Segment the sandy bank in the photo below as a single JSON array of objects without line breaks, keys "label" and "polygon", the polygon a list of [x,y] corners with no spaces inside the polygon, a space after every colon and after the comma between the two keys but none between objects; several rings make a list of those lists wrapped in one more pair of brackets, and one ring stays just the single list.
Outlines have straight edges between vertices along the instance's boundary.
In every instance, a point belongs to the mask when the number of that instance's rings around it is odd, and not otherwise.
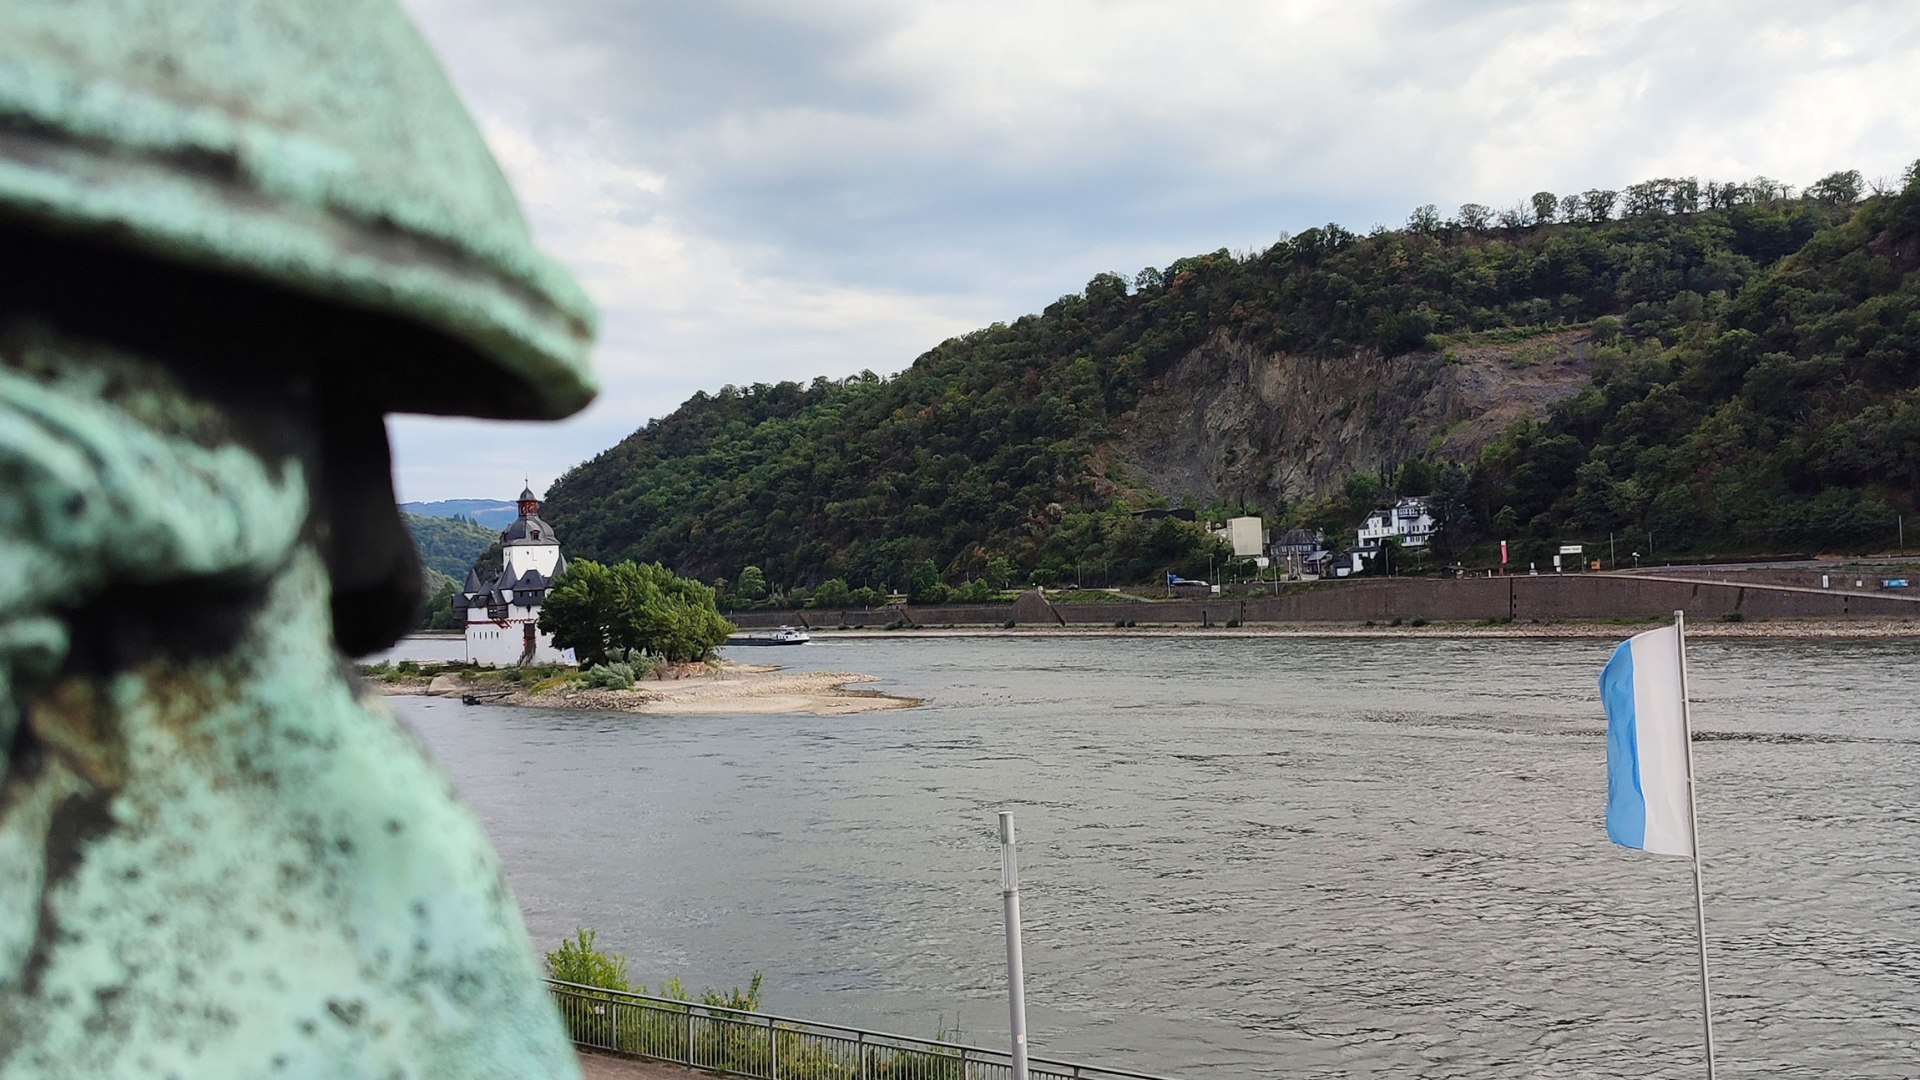
[{"label": "sandy bank", "polygon": [[630,690],[597,689],[563,685],[540,690],[450,674],[371,683],[387,695],[422,695],[458,698],[470,693],[483,697],[484,703],[667,715],[758,714],[795,713],[818,715],[841,715],[921,705],[919,699],[854,688],[854,684],[878,681],[876,676],[845,672],[787,672],[776,666],[724,662],[716,666],[681,665],[664,678],[643,680]]},{"label": "sandy bank", "polygon": [[[1381,624],[1370,626],[1342,623],[1255,624],[1233,628],[1186,625],[1143,625],[1134,627],[1086,626],[953,627],[888,630],[813,630],[816,640],[899,637],[1150,637],[1161,636],[1243,638],[1299,637],[1308,638],[1514,638],[1617,639],[1667,623],[1670,619],[1643,621],[1574,621],[1543,623],[1432,623],[1422,626]],[[1859,619],[1840,620],[1788,619],[1733,622],[1689,619],[1686,630],[1691,639],[1920,639],[1920,619]]]}]

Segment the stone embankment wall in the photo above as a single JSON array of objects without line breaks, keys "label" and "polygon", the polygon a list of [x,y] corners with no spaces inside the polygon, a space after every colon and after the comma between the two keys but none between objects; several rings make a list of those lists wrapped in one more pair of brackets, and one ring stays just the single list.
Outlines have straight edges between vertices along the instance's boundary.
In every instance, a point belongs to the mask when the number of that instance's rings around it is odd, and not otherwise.
[{"label": "stone embankment wall", "polygon": [[1233,618],[1245,623],[1351,622],[1424,619],[1436,622],[1471,622],[1506,619],[1522,622],[1661,616],[1680,609],[1697,619],[1717,619],[1735,612],[1747,618],[1920,618],[1920,597],[1639,575],[1572,574],[1534,577],[1372,580],[1295,586],[1275,597],[1219,598],[1141,602],[1042,604],[1030,593],[1014,604],[900,606],[870,609],[738,612],[731,617],[743,627],[865,625],[877,628],[904,618],[922,625],[999,626],[1011,618],[1023,626],[1101,626],[1124,620],[1163,625],[1221,625]]},{"label": "stone embankment wall", "polygon": [[1894,566],[1857,566],[1838,568],[1730,568],[1704,567],[1699,569],[1675,568],[1659,571],[1641,572],[1653,577],[1681,577],[1738,584],[1776,585],[1882,595],[1897,594],[1897,590],[1884,590],[1882,582],[1890,578],[1920,579],[1918,575]]}]

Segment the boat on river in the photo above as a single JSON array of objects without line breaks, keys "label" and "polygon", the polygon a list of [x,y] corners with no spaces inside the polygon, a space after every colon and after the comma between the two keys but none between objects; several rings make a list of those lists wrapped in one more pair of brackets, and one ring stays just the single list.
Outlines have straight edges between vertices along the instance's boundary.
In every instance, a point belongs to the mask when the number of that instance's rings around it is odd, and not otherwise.
[{"label": "boat on river", "polygon": [[790,626],[782,626],[774,630],[750,631],[730,635],[725,643],[730,646],[753,646],[798,645],[807,643],[812,639],[804,630]]}]

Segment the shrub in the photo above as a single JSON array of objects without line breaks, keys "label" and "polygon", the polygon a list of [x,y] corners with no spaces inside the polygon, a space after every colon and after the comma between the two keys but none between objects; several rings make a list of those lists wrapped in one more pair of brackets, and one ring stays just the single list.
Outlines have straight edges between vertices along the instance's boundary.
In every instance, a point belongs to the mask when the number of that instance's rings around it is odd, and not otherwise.
[{"label": "shrub", "polygon": [[1125,622],[1126,627],[1132,628],[1136,626],[1135,620],[1130,619]]},{"label": "shrub", "polygon": [[1428,625],[1428,620],[1423,617],[1416,617],[1409,622],[1412,627],[1423,627]]},{"label": "shrub", "polygon": [[1001,627],[1004,629],[1010,629],[1015,627],[1016,623],[1014,619],[1010,618],[1002,622]]},{"label": "shrub", "polygon": [[616,662],[592,666],[585,674],[584,683],[588,688],[595,689],[628,690],[634,686],[635,672],[630,664]]},{"label": "shrub", "polygon": [[1744,621],[1744,614],[1739,611],[1727,612],[1720,617],[1722,621],[1731,623]]},{"label": "shrub", "polygon": [[1229,618],[1225,624],[1226,628],[1239,628],[1241,625],[1241,621],[1237,618]]},{"label": "shrub", "polygon": [[746,991],[741,991],[737,986],[724,994],[713,990],[704,991],[701,1002],[707,1006],[752,1012],[759,1011],[763,973],[755,972]]},{"label": "shrub", "polygon": [[625,991],[631,989],[626,974],[627,959],[621,954],[600,952],[595,946],[597,931],[577,927],[576,939],[563,941],[558,949],[544,954],[549,977],[557,980],[606,989]]}]

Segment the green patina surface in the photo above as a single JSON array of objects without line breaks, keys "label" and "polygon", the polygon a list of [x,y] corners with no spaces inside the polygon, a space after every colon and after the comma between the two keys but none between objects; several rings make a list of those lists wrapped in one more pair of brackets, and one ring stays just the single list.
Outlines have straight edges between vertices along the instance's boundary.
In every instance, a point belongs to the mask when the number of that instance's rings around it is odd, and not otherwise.
[{"label": "green patina surface", "polygon": [[352,674],[338,643],[370,648],[401,630],[418,584],[394,506],[381,413],[398,409],[534,417],[570,414],[590,398],[591,309],[569,277],[533,249],[513,197],[431,56],[390,0],[8,0],[0,5],[0,244],[15,244],[0,266],[0,849],[0,1080],[54,1077],[577,1077],[578,1069],[487,840],[410,736]]},{"label": "green patina surface", "polygon": [[[586,360],[595,322],[590,303],[565,271],[534,249],[511,191],[431,54],[392,0],[115,0],[9,0],[0,6],[0,210],[80,235],[101,235],[175,262],[260,279],[342,309],[416,320],[449,339],[443,381],[412,396],[393,386],[396,408],[532,418],[565,416],[584,406],[595,390]],[[379,372],[381,357],[350,357],[365,372]],[[492,394],[468,394],[474,382],[489,384]]]},{"label": "green patina surface", "polygon": [[[0,1076],[573,1076],[575,1067],[496,862],[481,832],[410,736],[351,676],[333,644],[327,575],[307,524],[308,467],[299,456],[267,457],[224,430],[225,413],[139,360],[38,331],[0,328],[0,473],[17,497],[0,505],[0,586],[15,602],[0,623],[0,715],[10,727],[0,812]],[[164,648],[122,665],[67,627],[76,600],[169,581],[222,581],[221,599],[178,601],[235,619],[233,640],[211,653]]]}]

